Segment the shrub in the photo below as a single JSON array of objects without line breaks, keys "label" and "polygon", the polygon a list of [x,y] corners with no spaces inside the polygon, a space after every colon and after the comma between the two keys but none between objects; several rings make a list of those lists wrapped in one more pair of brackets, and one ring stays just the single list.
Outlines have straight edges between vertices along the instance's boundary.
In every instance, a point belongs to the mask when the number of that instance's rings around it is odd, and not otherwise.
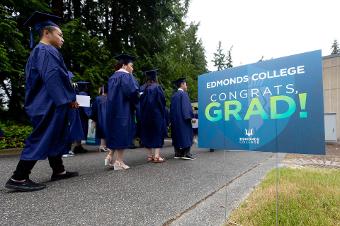
[{"label": "shrub", "polygon": [[24,142],[25,140],[31,132],[32,131],[32,127],[27,125],[17,124],[15,122],[9,121],[5,121],[7,122],[0,122],[0,127],[4,134],[4,136],[0,138],[0,149],[11,148],[23,148],[24,146]]}]

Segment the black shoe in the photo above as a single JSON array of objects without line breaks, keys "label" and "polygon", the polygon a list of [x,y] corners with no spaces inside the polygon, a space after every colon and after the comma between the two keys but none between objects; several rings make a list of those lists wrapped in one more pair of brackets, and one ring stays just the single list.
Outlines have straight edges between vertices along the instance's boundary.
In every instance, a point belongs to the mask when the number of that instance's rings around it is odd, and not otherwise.
[{"label": "black shoe", "polygon": [[184,160],[194,160],[195,158],[190,154],[188,154],[182,157],[180,157]]},{"label": "black shoe", "polygon": [[66,179],[73,177],[79,176],[79,173],[77,172],[72,172],[66,171],[66,173],[64,174],[53,174],[51,177],[51,181],[55,181],[59,180]]},{"label": "black shoe", "polygon": [[175,153],[174,159],[179,159],[183,157],[183,155],[178,154],[180,153]]},{"label": "black shoe", "polygon": [[214,149],[210,149],[210,152],[214,152],[216,150]]},{"label": "black shoe", "polygon": [[25,192],[32,191],[42,190],[43,189],[47,187],[45,186],[47,185],[34,182],[29,179],[27,179],[23,182],[19,182],[15,181],[10,178],[5,185],[6,188],[8,189]]},{"label": "black shoe", "polygon": [[83,153],[87,153],[88,151],[88,150],[83,148],[82,145],[78,145],[74,147],[73,152],[75,154]]}]

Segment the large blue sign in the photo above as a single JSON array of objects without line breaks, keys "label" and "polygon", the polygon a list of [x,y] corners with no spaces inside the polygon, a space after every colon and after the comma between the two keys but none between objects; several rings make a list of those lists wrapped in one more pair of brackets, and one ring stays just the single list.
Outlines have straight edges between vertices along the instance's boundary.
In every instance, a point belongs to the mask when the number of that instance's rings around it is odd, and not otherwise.
[{"label": "large blue sign", "polygon": [[209,73],[201,75],[198,80],[199,128],[199,147],[220,149],[266,151],[292,153],[315,154],[325,154],[324,131],[324,116],[321,51],[314,51],[305,53],[252,64]]}]

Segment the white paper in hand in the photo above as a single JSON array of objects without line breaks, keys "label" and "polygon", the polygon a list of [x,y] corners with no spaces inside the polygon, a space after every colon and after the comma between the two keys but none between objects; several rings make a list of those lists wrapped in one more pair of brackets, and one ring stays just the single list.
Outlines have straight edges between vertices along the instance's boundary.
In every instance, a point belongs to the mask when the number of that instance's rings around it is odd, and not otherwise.
[{"label": "white paper in hand", "polygon": [[90,107],[90,96],[80,95],[76,95],[76,100],[78,103],[80,107]]}]

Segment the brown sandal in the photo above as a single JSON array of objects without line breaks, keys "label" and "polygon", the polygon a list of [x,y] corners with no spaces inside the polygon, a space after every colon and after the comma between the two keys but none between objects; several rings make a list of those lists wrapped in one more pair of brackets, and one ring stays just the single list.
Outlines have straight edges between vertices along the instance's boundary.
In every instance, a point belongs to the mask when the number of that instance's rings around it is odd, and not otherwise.
[{"label": "brown sandal", "polygon": [[166,162],[164,161],[166,160],[161,157],[154,157],[153,161],[151,162],[156,163],[161,163]]}]

